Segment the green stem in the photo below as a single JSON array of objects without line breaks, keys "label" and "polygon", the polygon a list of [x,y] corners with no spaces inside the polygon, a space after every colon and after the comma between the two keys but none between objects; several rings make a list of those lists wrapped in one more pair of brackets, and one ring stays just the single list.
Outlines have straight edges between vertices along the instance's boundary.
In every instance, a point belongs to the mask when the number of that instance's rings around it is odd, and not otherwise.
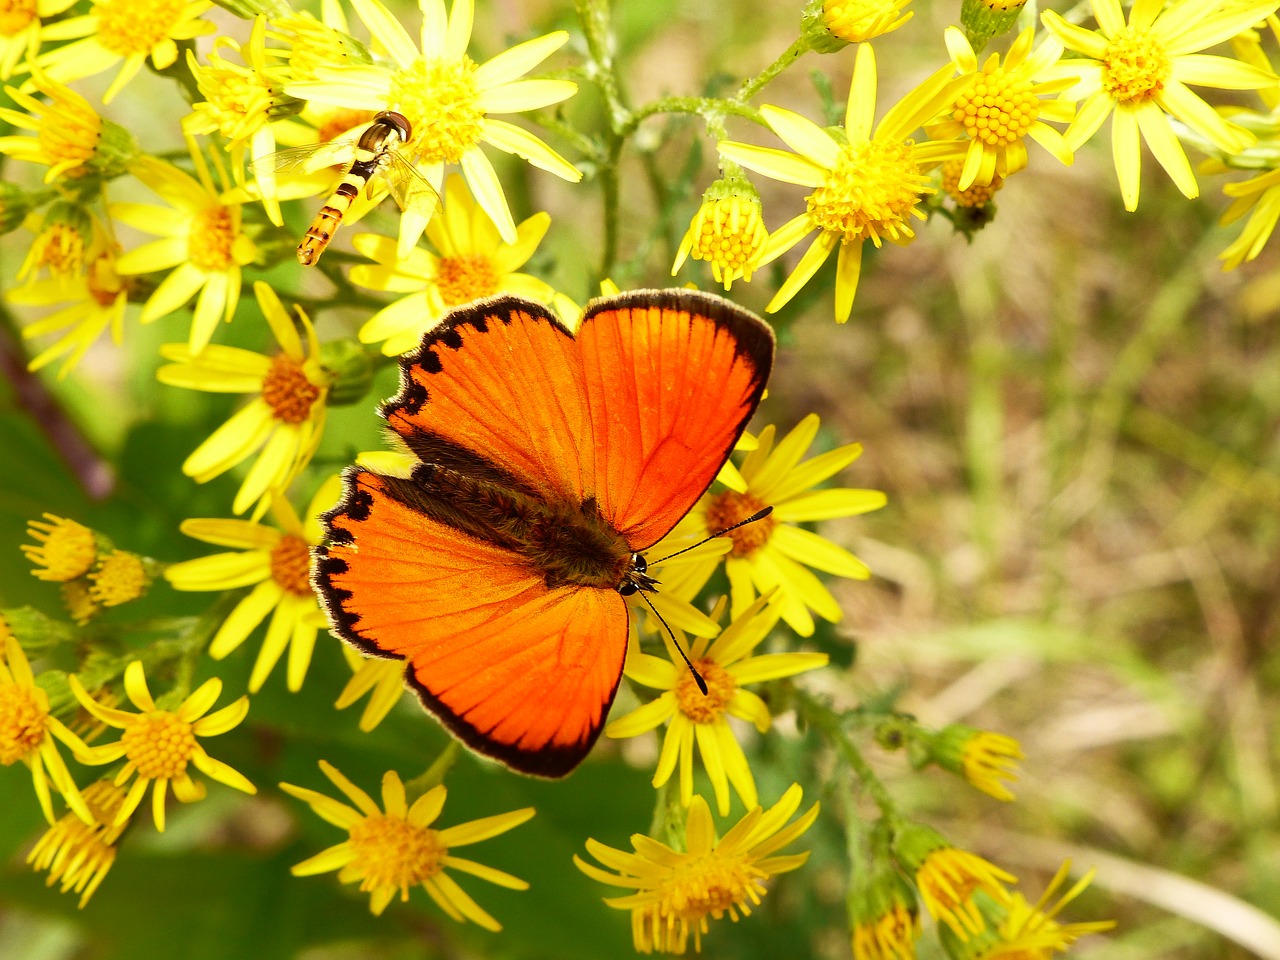
[{"label": "green stem", "polygon": [[809,39],[802,34],[772,63],[754,77],[744,82],[729,101],[742,106],[787,67],[811,48]]},{"label": "green stem", "polygon": [[674,773],[656,790],[654,811],[648,835],[652,838],[664,843],[676,850],[682,852],[686,849],[685,830],[686,811],[681,801],[678,785],[679,773]]},{"label": "green stem", "polygon": [[415,800],[436,786],[442,784],[447,773],[455,763],[460,753],[459,743],[451,739],[442,752],[421,775],[404,783],[407,802],[411,805]]},{"label": "green stem", "polygon": [[844,716],[831,709],[829,705],[810,694],[797,688],[795,692],[795,701],[797,709],[807,723],[820,732],[836,749],[840,756],[881,811],[884,818],[892,824],[896,824],[901,818],[896,803],[844,729]]}]

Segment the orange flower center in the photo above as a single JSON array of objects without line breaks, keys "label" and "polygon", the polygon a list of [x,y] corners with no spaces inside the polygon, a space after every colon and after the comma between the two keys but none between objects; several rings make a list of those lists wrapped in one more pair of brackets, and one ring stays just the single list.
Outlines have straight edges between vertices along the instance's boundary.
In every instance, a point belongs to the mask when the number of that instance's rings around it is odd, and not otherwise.
[{"label": "orange flower center", "polygon": [[293,535],[284,535],[272,550],[270,556],[271,575],[276,584],[288,593],[297,596],[306,596],[312,593],[310,578],[310,553],[308,544],[300,537]]},{"label": "orange flower center", "polygon": [[157,710],[138,715],[125,730],[121,739],[127,757],[135,766],[142,779],[175,779],[183,775],[197,746],[192,724],[179,718],[176,713]]},{"label": "orange flower center", "polygon": [[125,280],[117,274],[114,265],[114,257],[108,254],[102,254],[92,261],[87,272],[86,285],[90,294],[99,306],[106,307],[113,305],[127,285]]},{"label": "orange flower center", "polygon": [[321,394],[321,389],[309,379],[302,364],[283,354],[278,354],[272,359],[270,368],[263,381],[262,398],[271,409],[275,418],[287,424],[300,424],[308,419],[314,404]]},{"label": "orange flower center", "polygon": [[958,96],[953,111],[953,118],[964,126],[970,137],[993,147],[1016,142],[1024,136],[1038,117],[1039,100],[1032,91],[1032,85],[1025,80],[1010,77],[1001,66],[976,74],[969,87]]},{"label": "orange flower center", "polygon": [[694,667],[702,677],[707,686],[707,693],[703,694],[691,672],[686,671],[678,682],[675,689],[677,704],[682,713],[694,723],[713,724],[719,720],[736,692],[738,685],[721,665],[710,659],[703,659],[694,663]]},{"label": "orange flower center", "polygon": [[123,57],[151,53],[152,49],[168,38],[187,4],[187,0],[106,0],[95,7],[94,12],[98,19],[96,37],[99,44],[110,52]]},{"label": "orange flower center", "polygon": [[357,855],[351,866],[363,876],[360,890],[365,891],[389,887],[405,891],[440,872],[447,849],[440,841],[438,831],[412,825],[403,819],[384,814],[364,817],[350,829],[350,844]]},{"label": "orange flower center", "polygon": [[35,688],[11,682],[0,682],[0,764],[7,766],[28,757],[37,750],[45,739],[48,715],[47,698],[42,702],[41,691]]},{"label": "orange flower center", "polygon": [[444,257],[439,259],[436,271],[435,281],[443,301],[449,308],[496,293],[499,287],[499,277],[490,258],[480,255]]},{"label": "orange flower center", "polygon": [[13,36],[28,26],[37,16],[37,0],[0,0],[0,36]]},{"label": "orange flower center", "polygon": [[149,585],[149,580],[142,560],[135,554],[117,549],[107,556],[91,577],[93,584],[91,591],[92,598],[104,607],[116,606],[138,598],[145,593]]},{"label": "orange flower center", "polygon": [[1102,58],[1101,80],[1103,89],[1119,102],[1141,103],[1159,96],[1172,73],[1172,62],[1163,45],[1148,31],[1126,27],[1112,37]]},{"label": "orange flower center", "polygon": [[837,233],[845,243],[869,239],[878,247],[885,237],[894,242],[904,242],[915,236],[909,221],[912,216],[924,218],[915,208],[925,194],[936,193],[914,159],[914,143],[871,140],[842,146],[834,167],[828,171],[826,182],[806,199],[811,224],[822,230]]},{"label": "orange flower center", "polygon": [[203,209],[196,214],[191,225],[188,244],[190,262],[199,269],[208,272],[222,272],[234,264],[233,247],[238,235],[238,225],[231,209],[220,206],[212,206]]},{"label": "orange flower center", "polygon": [[[713,497],[706,510],[706,526],[709,535],[714,535],[750,517],[768,505],[752,494],[727,491]],[[777,525],[776,519],[771,515],[733,530],[727,534],[733,544],[730,556],[737,558],[747,557],[767,544],[773,530]]]},{"label": "orange flower center", "polygon": [[413,135],[409,148],[410,156],[425,163],[458,163],[464,153],[480,141],[484,112],[479,103],[479,91],[475,81],[476,64],[465,55],[459,59],[418,59],[409,68],[397,72],[392,79],[389,100],[390,108],[403,114],[412,123]]},{"label": "orange flower center", "polygon": [[316,129],[320,142],[329,142],[344,137],[354,128],[372,120],[375,114],[371,110],[338,109],[326,114]]}]

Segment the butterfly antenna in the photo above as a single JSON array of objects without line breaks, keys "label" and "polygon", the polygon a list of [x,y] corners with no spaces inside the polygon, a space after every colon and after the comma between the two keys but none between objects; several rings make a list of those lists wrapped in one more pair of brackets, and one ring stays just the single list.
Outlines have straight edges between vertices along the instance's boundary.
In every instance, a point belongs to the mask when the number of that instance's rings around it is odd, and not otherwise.
[{"label": "butterfly antenna", "polygon": [[771,514],[774,508],[770,504],[752,515],[716,532],[697,542],[657,560],[648,561],[653,564],[660,563],[694,549],[702,544],[731,532],[743,526],[763,519]]},{"label": "butterfly antenna", "polygon": [[667,631],[672,640],[675,647],[680,654],[693,677],[699,689],[704,696],[708,694],[708,689],[704,679],[692,664],[689,658],[676,639],[674,633],[664,619],[643,592],[639,594],[651,611]]}]

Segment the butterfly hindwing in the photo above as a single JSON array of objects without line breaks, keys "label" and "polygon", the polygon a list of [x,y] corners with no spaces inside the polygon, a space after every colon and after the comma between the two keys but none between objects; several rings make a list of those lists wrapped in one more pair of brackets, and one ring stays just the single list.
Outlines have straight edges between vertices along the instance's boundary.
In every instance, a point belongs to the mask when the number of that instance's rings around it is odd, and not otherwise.
[{"label": "butterfly hindwing", "polygon": [[405,489],[412,481],[349,468],[342,502],[326,516],[329,542],[317,550],[316,581],[337,632],[372,655],[406,659],[406,679],[424,702],[462,741],[520,771],[548,776],[563,776],[583,758],[597,738],[620,677],[626,642],[626,604],[615,590],[565,585],[553,587],[517,553],[434,518]]}]

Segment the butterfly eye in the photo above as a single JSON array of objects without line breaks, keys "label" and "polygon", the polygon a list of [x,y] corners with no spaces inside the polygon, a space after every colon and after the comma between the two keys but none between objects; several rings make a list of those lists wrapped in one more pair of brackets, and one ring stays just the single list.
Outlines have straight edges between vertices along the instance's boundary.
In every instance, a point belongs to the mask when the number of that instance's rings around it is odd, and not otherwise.
[{"label": "butterfly eye", "polygon": [[647,569],[647,562],[644,556],[638,553],[632,555],[632,563],[634,572],[639,573],[645,573]]},{"label": "butterfly eye", "polygon": [[629,580],[622,583],[618,588],[619,594],[625,597],[634,595],[639,588],[636,582]]}]

